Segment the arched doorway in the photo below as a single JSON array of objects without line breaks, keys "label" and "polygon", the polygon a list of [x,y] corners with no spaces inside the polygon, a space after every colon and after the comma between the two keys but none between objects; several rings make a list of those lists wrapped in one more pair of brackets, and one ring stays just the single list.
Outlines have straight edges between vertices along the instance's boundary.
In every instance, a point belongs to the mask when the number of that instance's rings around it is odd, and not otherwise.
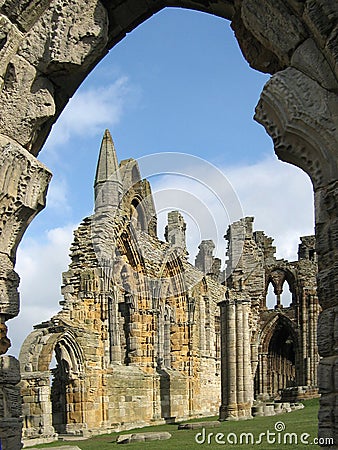
[{"label": "arched doorway", "polygon": [[66,396],[67,386],[70,382],[69,377],[69,363],[61,357],[61,351],[58,344],[55,349],[57,363],[56,367],[51,369],[52,378],[51,385],[52,420],[52,424],[55,430],[59,434],[66,434],[67,416],[67,400]]},{"label": "arched doorway", "polygon": [[55,439],[55,433],[62,434],[83,434],[87,426],[85,417],[86,405],[86,399],[84,395],[84,362],[82,350],[73,333],[56,329],[46,336],[39,330],[34,330],[26,339],[24,346],[25,351],[20,355],[22,377],[24,386],[22,393],[26,408],[24,414],[24,436],[30,438],[30,427],[37,434],[46,439]]},{"label": "arched doorway", "polygon": [[297,383],[296,378],[296,343],[289,328],[281,323],[279,323],[274,332],[270,341],[268,351],[268,362],[269,360],[268,373],[269,379],[268,384],[269,386],[268,391],[273,398],[278,398],[282,390],[286,388],[296,386]]},{"label": "arched doorway", "polygon": [[300,378],[299,369],[299,337],[291,321],[281,313],[277,313],[274,318],[267,323],[266,327],[262,330],[259,348],[259,359],[254,381],[256,398],[265,400],[269,398],[280,399],[283,389],[297,386]]},{"label": "arched doorway", "polygon": [[64,335],[56,344],[54,350],[56,362],[56,367],[51,370],[51,393],[50,397],[52,406],[52,423],[55,430],[58,434],[76,433],[83,432],[84,414],[83,381],[83,360],[82,353],[76,343],[70,336]]}]

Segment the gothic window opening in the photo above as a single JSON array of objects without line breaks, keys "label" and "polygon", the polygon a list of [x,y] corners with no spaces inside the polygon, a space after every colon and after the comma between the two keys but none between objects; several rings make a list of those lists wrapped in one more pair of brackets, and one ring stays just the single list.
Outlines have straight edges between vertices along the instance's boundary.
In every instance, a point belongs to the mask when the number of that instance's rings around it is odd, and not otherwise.
[{"label": "gothic window opening", "polygon": [[51,363],[51,385],[50,396],[52,419],[52,424],[55,430],[59,434],[72,434],[84,423],[84,418],[83,377],[83,360],[79,346],[69,336],[64,335],[55,346],[54,351],[54,356]]},{"label": "gothic window opening", "polygon": [[140,181],[140,174],[138,170],[136,165],[134,165],[132,169],[132,183],[135,184]]},{"label": "gothic window opening", "polygon": [[140,202],[136,199],[135,199],[131,201],[130,212],[130,218],[135,227],[143,231],[146,231],[146,226],[145,215],[142,207]]},{"label": "gothic window opening", "polygon": [[274,292],[274,287],[273,289],[272,283],[269,283],[268,290],[266,298],[266,305],[267,309],[274,309],[276,304],[276,296]]},{"label": "gothic window opening", "polygon": [[171,368],[171,342],[170,338],[171,334],[171,313],[170,306],[162,304],[160,308],[159,318],[158,333],[158,368]]},{"label": "gothic window opening", "polygon": [[292,302],[292,295],[289,284],[288,283],[284,283],[283,290],[281,297],[281,302],[284,308],[285,307],[290,307]]},{"label": "gothic window opening", "polygon": [[272,310],[270,309],[286,308],[290,307],[292,303],[292,294],[290,286],[288,282],[285,278],[283,279],[276,280],[277,277],[273,278],[273,275],[269,282],[267,291],[265,304],[267,309]]}]

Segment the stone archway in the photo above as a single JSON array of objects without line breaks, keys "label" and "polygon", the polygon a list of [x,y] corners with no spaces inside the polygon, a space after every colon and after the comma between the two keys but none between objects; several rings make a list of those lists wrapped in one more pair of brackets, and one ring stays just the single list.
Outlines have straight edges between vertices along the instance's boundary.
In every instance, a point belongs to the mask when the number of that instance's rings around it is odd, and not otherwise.
[{"label": "stone archway", "polygon": [[[49,334],[45,334],[41,329],[37,328],[29,334],[23,344],[20,356],[22,381],[21,382],[21,392],[26,406],[23,412],[24,424],[23,435],[27,438],[34,436],[39,436],[43,439],[54,440],[56,433],[61,434],[71,433],[76,435],[86,427],[85,420],[86,404],[83,396],[85,373],[84,356],[80,345],[74,334],[70,331],[65,329],[64,324],[60,323],[56,327],[50,322]],[[56,368],[50,368],[52,357],[55,352]]]},{"label": "stone archway", "polygon": [[[168,6],[176,6],[204,11],[230,20],[244,56],[253,68],[274,75],[265,87],[256,110],[256,120],[262,124],[274,141],[275,151],[279,158],[300,167],[309,174],[314,185],[316,209],[316,234],[319,269],[318,282],[319,299],[323,310],[320,317],[318,331],[318,344],[322,359],[319,371],[319,381],[322,397],[319,419],[321,436],[334,437],[336,426],[336,387],[334,383],[334,368],[338,355],[334,344],[336,307],[338,303],[337,213],[338,171],[337,157],[338,27],[338,8],[336,0],[173,0],[122,0],[118,1],[98,0],[49,0],[26,2],[7,0],[0,2],[1,33],[0,38],[0,146],[1,150],[0,177],[2,183],[0,236],[1,277],[0,321],[5,344],[5,322],[18,314],[18,280],[13,270],[17,245],[29,223],[44,206],[50,173],[36,158],[53,124],[81,82],[112,47],[128,33],[153,14]],[[4,448],[20,449],[20,422],[18,408],[7,408],[0,420],[0,427]],[[7,356],[2,356],[2,366],[17,368],[15,361]],[[12,379],[9,391],[17,396],[16,375]],[[14,419],[15,424],[9,432],[5,419]],[[11,176],[10,166],[16,168],[15,176]]]},{"label": "stone archway", "polygon": [[293,323],[283,314],[277,313],[273,319],[267,323],[261,333],[260,340],[260,348],[258,365],[255,376],[255,397],[265,400],[269,398],[278,398],[283,389],[296,386],[300,384],[301,376],[299,346],[299,337]]}]

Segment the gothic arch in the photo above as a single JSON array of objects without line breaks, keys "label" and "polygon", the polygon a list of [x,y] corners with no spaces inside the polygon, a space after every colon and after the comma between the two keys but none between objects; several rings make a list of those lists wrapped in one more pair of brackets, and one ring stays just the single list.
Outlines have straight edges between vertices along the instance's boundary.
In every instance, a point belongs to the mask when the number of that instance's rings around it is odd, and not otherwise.
[{"label": "gothic arch", "polygon": [[300,358],[299,349],[299,336],[292,321],[284,314],[278,313],[272,319],[267,322],[265,326],[259,334],[259,360],[255,375],[255,395],[264,397],[268,395],[277,398],[282,390],[289,387],[296,386],[300,378],[299,369]]},{"label": "gothic arch", "polygon": [[298,337],[297,332],[292,321],[288,317],[281,313],[277,313],[273,319],[268,321],[259,334],[259,347],[261,352],[266,353],[268,352],[271,339],[275,332],[277,327],[279,324],[283,326],[289,330],[294,340],[296,346],[298,346]]},{"label": "gothic arch", "polygon": [[142,231],[146,231],[147,227],[146,220],[146,215],[141,201],[136,197],[135,196],[131,202],[130,208],[131,212],[131,220],[136,222],[135,223],[136,227],[139,227]]},{"label": "gothic arch", "polygon": [[[152,15],[167,6],[176,6],[203,11],[232,21],[232,27],[244,55],[250,65],[256,69],[274,75],[265,87],[256,111],[256,120],[262,123],[272,138],[279,158],[300,167],[308,173],[314,185],[316,202],[316,233],[319,269],[318,282],[318,297],[324,310],[319,325],[319,350],[323,358],[320,371],[333,370],[332,356],[336,355],[333,340],[335,320],[325,320],[336,313],[334,308],[338,303],[336,287],[338,283],[337,244],[331,237],[337,235],[338,188],[337,147],[337,84],[338,72],[336,34],[338,18],[337,3],[333,0],[317,0],[302,2],[275,0],[213,0],[161,0],[147,1],[127,0],[116,2],[94,0],[13,2],[6,0],[0,6],[2,28],[5,36],[0,45],[0,75],[3,82],[0,97],[0,145],[2,149],[0,168],[2,177],[7,178],[4,169],[8,160],[15,165],[20,164],[22,174],[30,173],[23,183],[19,183],[2,194],[2,238],[0,242],[1,266],[5,268],[3,275],[9,285],[6,299],[1,306],[1,314],[5,320],[18,314],[17,281],[8,276],[14,266],[16,247],[29,223],[43,207],[50,175],[47,169],[33,157],[38,154],[53,124],[82,81],[107,52],[129,32]],[[331,386],[325,391],[321,417],[329,417],[320,430],[324,435],[335,429],[335,389]],[[71,27],[73,39],[67,39]]]},{"label": "gothic arch", "polygon": [[[64,331],[61,326],[61,331],[50,332],[46,337],[41,330],[37,329],[28,335],[23,344],[19,357],[21,365],[21,370],[24,372],[42,372],[49,371],[49,369],[55,347],[58,345],[65,350],[69,364],[73,372],[78,374],[82,374],[84,369],[84,357],[80,346],[72,332],[68,330]],[[51,329],[55,326],[51,323]]]},{"label": "gothic arch", "polygon": [[[30,415],[24,417],[24,433],[29,432],[29,428],[34,428],[34,424],[39,423],[37,434],[50,436],[56,433],[65,433],[75,431],[72,427],[81,428],[85,422],[85,401],[83,397],[85,372],[84,357],[81,347],[73,333],[69,330],[57,330],[57,324],[55,330],[46,335],[39,329],[32,332],[25,340],[20,355],[23,395],[25,401],[30,404],[32,398],[37,398],[35,405],[30,411]],[[52,358],[55,352],[56,368],[50,369]],[[51,327],[56,325],[51,323]]]},{"label": "gothic arch", "polygon": [[[337,77],[333,41],[336,16],[334,3],[327,0],[297,4],[297,8],[291,0],[286,2],[269,0],[261,4],[259,0],[241,0],[234,5],[232,1],[195,1],[189,0],[171,1],[137,2],[133,0],[118,2],[76,0],[75,4],[45,1],[39,8],[35,5],[14,7],[7,1],[1,8],[7,28],[7,41],[4,46],[7,59],[13,57],[4,71],[6,101],[15,91],[16,97],[7,108],[19,107],[16,117],[20,119],[17,127],[8,115],[2,122],[5,134],[13,138],[33,154],[38,153],[52,125],[81,82],[108,51],[129,32],[161,9],[175,6],[202,11],[230,20],[243,53],[251,66],[260,71],[274,74],[290,66],[304,73],[325,89],[334,91]],[[24,120],[26,104],[20,104],[20,94],[28,96],[29,91],[31,101],[45,105],[27,125]],[[64,39],[71,23],[78,33],[78,40]],[[23,33],[22,47],[9,48],[10,41],[21,41],[15,29]],[[19,79],[19,75],[25,67],[29,73],[27,80]],[[26,85],[17,93],[15,84],[29,83],[33,90]],[[58,21],[61,14],[64,21]],[[284,125],[282,117],[278,122]],[[49,43],[46,50],[45,41]],[[34,69],[39,71],[38,77]],[[287,114],[281,116],[286,119]]]}]

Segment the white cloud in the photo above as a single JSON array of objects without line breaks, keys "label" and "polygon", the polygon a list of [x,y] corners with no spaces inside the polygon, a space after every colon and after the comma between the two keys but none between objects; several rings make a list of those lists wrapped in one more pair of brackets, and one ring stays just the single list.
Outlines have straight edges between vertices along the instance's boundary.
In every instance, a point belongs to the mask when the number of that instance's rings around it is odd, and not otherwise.
[{"label": "white cloud", "polygon": [[61,144],[65,144],[71,137],[80,136],[94,136],[95,134],[102,133],[102,129],[108,126],[116,125],[120,120],[123,113],[131,98],[135,99],[138,95],[134,87],[131,86],[128,77],[122,76],[111,84],[100,87],[83,90],[79,90],[70,101],[54,126],[47,142],[47,147],[49,149]]},{"label": "white cloud", "polygon": [[16,270],[19,274],[21,279],[19,288],[21,303],[20,312],[19,316],[9,322],[9,336],[12,342],[12,346],[8,353],[17,356],[24,338],[32,331],[34,325],[48,319],[60,309],[59,302],[62,297],[60,292],[62,272],[67,270],[69,262],[69,248],[73,238],[73,233],[74,225],[69,225],[61,228],[55,228],[48,231],[39,239],[28,239],[21,244],[18,249]]},{"label": "white cloud", "polygon": [[66,211],[70,211],[70,206],[68,202],[68,188],[66,180],[64,178],[60,179],[60,178],[53,177],[50,183],[48,191],[47,200],[47,207],[58,210]]},{"label": "white cloud", "polygon": [[274,244],[277,248],[277,257],[293,260],[297,258],[298,245],[300,236],[314,234],[314,226],[313,193],[311,181],[303,171],[294,166],[279,161],[273,157],[269,157],[255,164],[244,167],[235,167],[225,171],[237,194],[242,204],[245,216],[255,216],[254,229],[265,231],[267,235],[275,239]]}]

